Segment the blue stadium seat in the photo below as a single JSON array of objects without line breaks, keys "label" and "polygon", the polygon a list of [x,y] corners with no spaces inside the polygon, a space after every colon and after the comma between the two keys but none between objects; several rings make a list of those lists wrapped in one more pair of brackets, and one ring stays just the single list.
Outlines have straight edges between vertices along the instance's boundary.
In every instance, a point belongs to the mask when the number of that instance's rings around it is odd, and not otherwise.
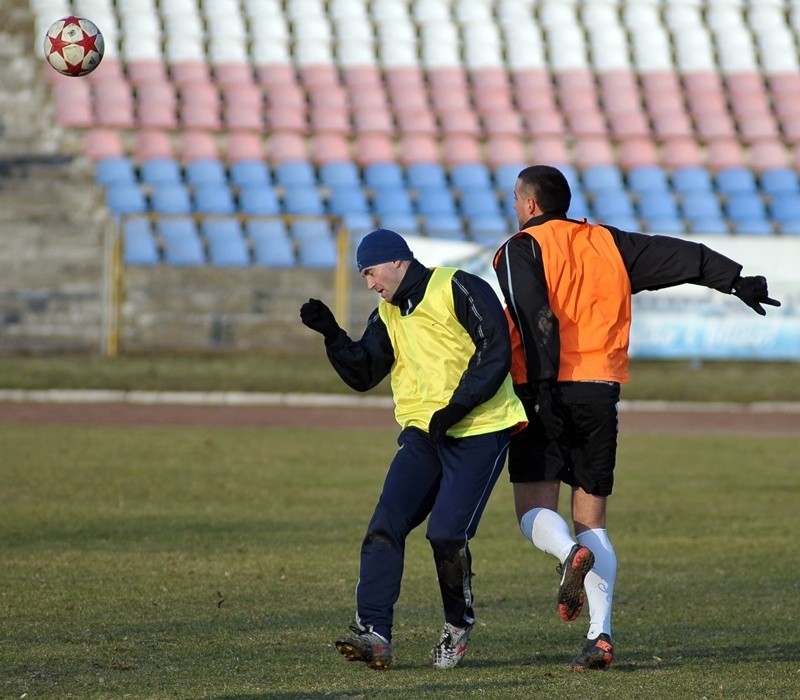
[{"label": "blue stadium seat", "polygon": [[122,229],[124,257],[125,263],[129,265],[157,265],[160,261],[159,252],[153,234],[151,223],[148,218],[142,217],[125,219]]},{"label": "blue stadium seat", "polygon": [[245,225],[247,235],[252,242],[254,263],[260,265],[271,267],[294,267],[296,263],[294,248],[285,223],[279,219],[249,219]]},{"label": "blue stadium seat", "polygon": [[163,243],[164,259],[167,264],[178,266],[205,265],[205,255],[201,240],[195,222],[190,218],[184,217],[157,219],[156,224],[156,230]]},{"label": "blue stadium seat", "polygon": [[322,164],[319,170],[319,180],[321,184],[330,187],[342,186],[346,185],[351,186],[361,186],[361,177],[358,167],[355,163],[348,161],[335,161]]},{"label": "blue stadium seat", "polygon": [[146,159],[139,165],[139,179],[141,183],[151,185],[174,184],[181,184],[183,181],[180,164],[175,160],[171,158],[161,157]]},{"label": "blue stadium seat", "polygon": [[729,198],[726,202],[724,211],[729,218],[735,223],[737,231],[742,229],[740,227],[743,222],[747,222],[751,226],[756,222],[761,221],[767,224],[767,215],[765,205],[759,194],[754,193],[741,193]]},{"label": "blue stadium seat", "polygon": [[235,218],[227,218],[223,219],[208,219],[201,222],[201,231],[208,244],[209,264],[221,267],[245,267],[250,265],[250,258],[248,248],[244,238],[241,224]]},{"label": "blue stadium seat", "polygon": [[519,172],[526,167],[524,163],[517,164],[515,163],[506,163],[498,166],[494,168],[493,177],[496,188],[505,196],[506,192],[513,191]]},{"label": "blue stadium seat", "polygon": [[768,210],[770,217],[776,221],[782,228],[789,222],[800,221],[800,193],[781,193],[772,197],[768,206]]},{"label": "blue stadium seat", "polygon": [[502,217],[502,212],[500,203],[493,189],[487,188],[476,188],[462,193],[458,203],[461,214],[467,217],[488,216],[495,216]]},{"label": "blue stadium seat", "polygon": [[196,186],[192,196],[193,208],[195,212],[203,214],[233,214],[236,210],[236,204],[233,195],[226,183],[220,184],[211,184],[209,183]]},{"label": "blue stadium seat", "polygon": [[790,168],[772,168],[762,172],[759,178],[759,183],[762,193],[771,196],[775,196],[800,193],[800,178],[797,172]]},{"label": "blue stadium seat", "polygon": [[165,183],[154,187],[150,197],[151,208],[153,212],[161,214],[187,214],[192,212],[192,206],[191,197],[188,189],[185,185],[179,184],[169,184]]},{"label": "blue stadium seat", "polygon": [[272,184],[272,176],[268,166],[263,161],[255,160],[246,160],[236,162],[231,164],[229,170],[229,175],[230,183],[240,188],[249,185],[259,184],[261,185]]},{"label": "blue stadium seat", "polygon": [[625,186],[622,171],[617,165],[605,164],[585,167],[582,173],[582,177],[583,187],[586,192],[593,194],[600,193],[625,191]]},{"label": "blue stadium seat", "polygon": [[242,184],[238,197],[239,209],[243,214],[254,215],[268,216],[280,214],[281,210],[280,200],[276,191],[271,184],[254,182]]},{"label": "blue stadium seat", "polygon": [[277,164],[274,169],[275,180],[277,184],[286,187],[303,185],[308,186],[316,185],[316,176],[313,165],[306,161],[288,161]]},{"label": "blue stadium seat", "polygon": [[346,214],[341,217],[343,224],[346,226],[351,237],[356,236],[360,237],[369,232],[375,229],[375,223],[372,215],[368,213],[353,213]]},{"label": "blue stadium seat", "polygon": [[[582,189],[576,189],[572,191],[572,195],[570,205],[568,212],[568,217],[575,219],[591,218],[591,208],[585,195]],[[513,199],[512,197],[511,205],[513,206]]]},{"label": "blue stadium seat", "polygon": [[97,161],[94,168],[95,179],[98,183],[105,187],[115,184],[138,184],[136,172],[130,159],[125,157],[107,157]]},{"label": "blue stadium seat", "polygon": [[321,215],[325,213],[325,207],[319,191],[315,185],[304,185],[298,184],[286,188],[284,192],[283,201],[283,209],[285,213],[295,215]]},{"label": "blue stadium seat", "polygon": [[445,215],[452,216],[457,214],[457,208],[450,189],[446,187],[436,187],[432,185],[419,190],[415,202],[418,213],[424,216],[439,215]]},{"label": "blue stadium seat", "polygon": [[700,220],[707,220],[712,219],[723,220],[724,216],[720,202],[716,194],[711,191],[704,191],[700,190],[686,193],[681,200],[681,209],[684,218],[688,219],[693,224]]},{"label": "blue stadium seat", "polygon": [[341,216],[352,214],[368,214],[370,210],[369,204],[363,190],[359,184],[339,184],[330,186],[330,192],[328,198],[328,209],[330,213]]},{"label": "blue stadium seat", "polygon": [[409,194],[405,187],[401,186],[397,187],[383,186],[374,191],[372,202],[372,206],[375,213],[380,217],[384,217],[390,215],[405,215],[409,216],[413,215],[414,211],[413,205]]},{"label": "blue stadium seat", "polygon": [[422,226],[429,237],[453,240],[467,240],[464,224],[459,216],[452,214],[440,213],[422,217]]},{"label": "blue stadium seat", "polygon": [[651,221],[655,219],[680,219],[680,213],[676,202],[672,194],[668,191],[651,190],[649,193],[641,195],[637,202],[637,206],[640,217],[647,221]]},{"label": "blue stadium seat", "polygon": [[378,216],[378,226],[384,228],[395,231],[403,235],[415,235],[420,233],[420,223],[418,218],[412,213],[391,213]]},{"label": "blue stadium seat", "polygon": [[611,220],[623,217],[635,217],[635,211],[629,195],[626,191],[606,190],[594,198],[592,206],[595,218],[602,223],[607,223],[615,225]]},{"label": "blue stadium seat", "polygon": [[[573,195],[577,192],[583,192],[583,186],[578,169],[571,165],[567,164],[562,164],[557,166],[559,171],[562,173],[567,180]],[[514,184],[513,182],[511,186],[513,188]]]},{"label": "blue stadium seat", "polygon": [[728,167],[718,171],[714,180],[716,188],[718,192],[727,196],[756,193],[758,189],[756,179],[754,173],[746,167]]},{"label": "blue stadium seat", "polygon": [[295,221],[290,224],[290,233],[297,244],[299,262],[303,267],[322,268],[331,268],[336,266],[336,247],[334,238],[328,222],[322,219],[311,219],[307,220]]},{"label": "blue stadium seat", "polygon": [[113,214],[118,215],[143,213],[148,210],[147,200],[141,188],[138,184],[129,184],[120,183],[109,185],[106,190],[105,197],[106,205]]},{"label": "blue stadium seat", "polygon": [[225,167],[221,161],[214,159],[199,159],[187,163],[184,169],[186,183],[192,186],[196,186],[208,184],[219,185],[227,185],[227,178]]},{"label": "blue stadium seat", "polygon": [[453,166],[450,171],[450,181],[452,186],[460,190],[467,189],[489,189],[493,187],[491,172],[485,163],[466,163]]},{"label": "blue stadium seat", "polygon": [[641,225],[637,217],[620,213],[605,218],[598,223],[616,227],[622,230],[636,232],[641,229]]},{"label": "blue stadium seat", "polygon": [[655,218],[645,222],[644,230],[648,233],[655,234],[681,234],[687,232],[683,221],[679,218],[666,217],[664,218]]},{"label": "blue stadium seat", "polygon": [[627,181],[629,189],[639,195],[647,194],[652,192],[659,193],[670,192],[670,187],[666,172],[660,166],[646,165],[632,167],[627,174]]},{"label": "blue stadium seat", "polygon": [[508,220],[502,215],[496,216],[480,216],[472,217],[467,220],[470,236],[472,240],[488,247],[499,247],[500,242],[514,232],[509,229]]},{"label": "blue stadium seat", "polygon": [[699,166],[684,166],[673,171],[671,178],[672,188],[674,191],[682,195],[697,192],[713,192],[714,186],[711,175],[707,169]]},{"label": "blue stadium seat", "polygon": [[363,179],[365,185],[372,188],[393,187],[404,187],[405,181],[402,166],[394,162],[380,162],[366,165],[364,168]]},{"label": "blue stadium seat", "polygon": [[406,180],[410,188],[417,189],[422,189],[430,187],[447,187],[447,175],[442,165],[438,163],[416,163],[406,167]]}]

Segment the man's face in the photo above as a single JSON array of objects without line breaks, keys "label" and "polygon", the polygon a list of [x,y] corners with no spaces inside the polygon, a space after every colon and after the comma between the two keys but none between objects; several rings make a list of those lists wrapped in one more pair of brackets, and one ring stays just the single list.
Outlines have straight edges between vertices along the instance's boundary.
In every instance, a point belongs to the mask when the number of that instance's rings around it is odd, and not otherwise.
[{"label": "man's face", "polygon": [[514,189],[514,208],[520,229],[533,216],[536,208],[535,202],[531,196],[530,188],[525,187],[521,180],[517,179]]},{"label": "man's face", "polygon": [[391,301],[399,286],[405,274],[407,266],[402,263],[405,261],[393,261],[366,268],[361,273],[366,280],[368,289],[377,293],[386,301]]}]

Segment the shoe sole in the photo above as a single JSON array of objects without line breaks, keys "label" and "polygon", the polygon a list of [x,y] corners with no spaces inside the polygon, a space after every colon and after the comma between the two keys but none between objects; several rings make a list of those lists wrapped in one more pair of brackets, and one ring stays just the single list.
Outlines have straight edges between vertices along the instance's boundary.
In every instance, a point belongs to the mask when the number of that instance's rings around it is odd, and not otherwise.
[{"label": "shoe sole", "polygon": [[334,644],[337,650],[347,661],[353,662],[358,661],[364,662],[370,668],[377,670],[386,670],[390,665],[391,661],[381,657],[369,658],[364,654],[362,650],[350,643],[345,641],[338,641]]},{"label": "shoe sole", "polygon": [[583,585],[585,577],[594,565],[595,556],[588,548],[582,547],[573,558],[568,569],[566,570],[559,590],[557,607],[561,619],[566,622],[572,622],[579,616],[584,606],[585,596]]},{"label": "shoe sole", "polygon": [[596,647],[586,660],[577,661],[573,661],[571,666],[573,671],[578,671],[597,670],[602,671],[607,669],[613,663],[613,651],[611,648],[607,649]]}]

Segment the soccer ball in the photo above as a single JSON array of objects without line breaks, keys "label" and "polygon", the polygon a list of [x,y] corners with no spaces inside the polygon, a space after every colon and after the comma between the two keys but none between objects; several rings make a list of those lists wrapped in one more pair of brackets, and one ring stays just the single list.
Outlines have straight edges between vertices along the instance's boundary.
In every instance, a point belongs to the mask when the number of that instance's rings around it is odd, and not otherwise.
[{"label": "soccer ball", "polygon": [[83,76],[89,74],[99,65],[104,53],[104,39],[97,26],[88,19],[74,16],[69,16],[55,21],[48,29],[44,41],[44,54],[49,64],[57,71],[66,76]]}]

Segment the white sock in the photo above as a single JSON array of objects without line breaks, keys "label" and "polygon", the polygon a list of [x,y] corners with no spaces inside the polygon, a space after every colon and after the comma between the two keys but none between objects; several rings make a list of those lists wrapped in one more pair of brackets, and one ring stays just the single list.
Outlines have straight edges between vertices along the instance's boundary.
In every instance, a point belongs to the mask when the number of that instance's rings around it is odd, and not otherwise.
[{"label": "white sock", "polygon": [[584,582],[590,618],[589,630],[587,634],[587,639],[596,639],[599,634],[604,633],[610,636],[614,586],[616,576],[617,562],[615,552],[605,529],[594,529],[578,534],[577,539],[580,544],[589,548],[595,556],[595,562],[591,571],[586,576]]},{"label": "white sock", "polygon": [[537,548],[558,558],[559,562],[564,562],[575,543],[571,536],[569,525],[557,512],[544,508],[534,508],[526,513],[520,520],[520,527],[523,533]]}]

